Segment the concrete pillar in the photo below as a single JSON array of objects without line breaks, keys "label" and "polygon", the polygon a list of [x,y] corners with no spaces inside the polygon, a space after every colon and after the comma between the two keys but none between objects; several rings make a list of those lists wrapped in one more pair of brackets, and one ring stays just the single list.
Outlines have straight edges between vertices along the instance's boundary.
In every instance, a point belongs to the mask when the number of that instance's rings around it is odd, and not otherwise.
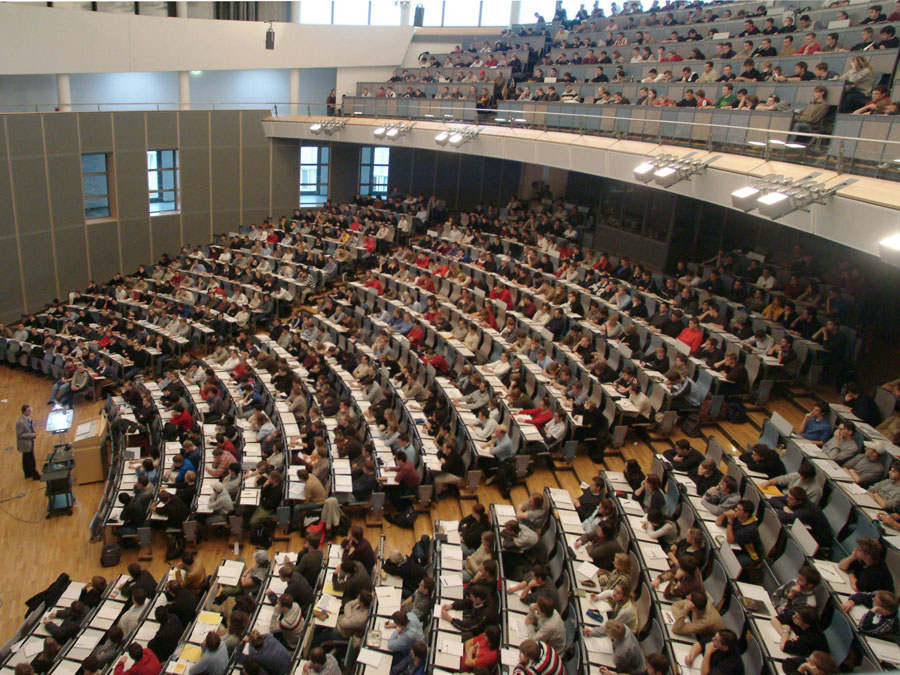
[{"label": "concrete pillar", "polygon": [[178,1],[175,3],[176,9],[176,17],[181,18],[188,18],[188,1]]},{"label": "concrete pillar", "polygon": [[412,25],[412,21],[411,0],[401,0],[400,4],[401,10],[401,17],[400,24],[403,26],[407,26]]},{"label": "concrete pillar", "polygon": [[520,23],[521,15],[521,0],[512,0],[511,4],[510,17],[510,26]]},{"label": "concrete pillar", "polygon": [[179,110],[190,110],[190,73],[187,71],[179,71]]},{"label": "concrete pillar", "polygon": [[58,106],[59,111],[64,112],[71,112],[71,103],[70,80],[68,74],[57,74],[56,78],[57,80]]},{"label": "concrete pillar", "polygon": [[300,23],[300,0],[292,0],[290,3],[290,21],[294,23]]},{"label": "concrete pillar", "polygon": [[298,115],[300,92],[300,69],[295,68],[290,70],[289,87],[289,115]]}]

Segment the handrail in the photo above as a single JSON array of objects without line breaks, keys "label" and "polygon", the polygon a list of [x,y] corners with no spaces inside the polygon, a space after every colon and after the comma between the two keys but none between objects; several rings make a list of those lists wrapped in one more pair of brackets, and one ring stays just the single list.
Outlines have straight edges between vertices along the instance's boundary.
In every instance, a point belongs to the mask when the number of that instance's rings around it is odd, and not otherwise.
[{"label": "handrail", "polygon": [[[452,106],[451,113],[444,113],[437,107],[432,114],[412,109],[390,112],[348,110],[347,102],[362,100],[389,101],[378,97],[344,96],[342,104],[335,107],[335,113],[346,118],[399,119],[414,119],[449,124],[519,128],[530,128],[582,135],[586,134],[621,138],[628,134],[620,129],[604,130],[588,128],[588,121],[612,123],[614,127],[634,121],[658,125],[655,133],[637,134],[639,139],[664,144],[671,135],[662,133],[663,124],[692,130],[696,128],[728,133],[738,128],[748,134],[759,134],[765,141],[747,141],[748,145],[759,147],[763,159],[768,162],[780,148],[786,151],[776,156],[780,160],[801,165],[812,165],[812,161],[804,162],[787,155],[786,150],[793,147],[787,137],[838,143],[836,157],[838,173],[844,171],[846,160],[854,158],[845,155],[844,144],[868,143],[887,148],[900,160],[900,140],[829,134],[671,119],[645,119],[621,117],[617,115],[545,110],[521,111],[478,107],[474,105],[459,105],[459,99],[406,99],[398,97],[393,101],[424,101],[439,105],[443,101]],[[276,120],[299,115],[327,118],[330,106],[323,102],[297,101],[242,102],[226,101],[188,102],[186,110],[240,110],[242,105],[251,110],[269,110]],[[178,101],[152,102],[93,103],[71,104],[72,112],[108,112],[132,110],[161,111],[182,110]],[[0,114],[57,112],[59,107],[57,102],[34,104],[0,104]],[[711,134],[704,141],[687,138],[672,139],[675,145],[681,140],[688,147],[712,149],[713,140]],[[875,164],[876,169],[900,168],[900,162],[895,166],[891,162],[896,158],[889,158]],[[529,124],[528,116],[540,115],[542,120],[539,124]],[[883,175],[893,179],[900,179],[900,172],[889,172]],[[560,122],[564,118],[577,121],[578,125],[565,125]],[[624,107],[654,110],[654,107],[630,105]],[[500,103],[514,105],[519,102],[510,100]],[[850,173],[868,173],[850,168]],[[713,113],[718,109],[703,109]],[[8,108],[21,109],[12,112]]]},{"label": "handrail", "polygon": [[[804,166],[818,166],[832,158],[837,172],[859,173],[900,180],[900,171],[884,172],[888,168],[900,170],[900,141],[858,136],[849,136],[797,131],[792,129],[764,128],[731,124],[664,119],[622,117],[614,115],[545,110],[519,110],[484,108],[457,104],[458,99],[446,99],[448,113],[442,113],[437,99],[401,99],[438,103],[430,114],[411,108],[389,112],[352,110],[345,99],[369,100],[373,97],[345,96],[343,116],[348,117],[367,117],[377,119],[415,119],[463,125],[498,126],[509,128],[535,128],[545,131],[620,138],[627,137],[659,144],[680,145],[711,151],[718,142],[710,133],[702,140],[663,132],[663,126],[680,127],[691,130],[697,128],[730,133],[738,130],[749,136],[757,133],[762,140],[745,140],[741,145],[756,147],[765,161],[772,159],[775,152],[777,160]],[[882,150],[880,158],[862,167],[844,165],[855,156],[846,152],[845,144],[869,143],[890,151]],[[800,138],[823,144],[836,143],[835,151],[807,157],[792,157],[787,151],[791,149],[805,150],[807,146],[799,143]],[[654,132],[636,132],[623,130],[621,125],[633,123],[656,125]],[[647,110],[666,109],[644,106],[629,105],[622,108]],[[614,128],[600,130],[600,121],[611,123]],[[560,123],[563,118],[578,120],[578,125]],[[597,121],[596,128],[588,128],[586,120]],[[500,105],[509,104],[516,105],[517,101],[502,101]],[[539,115],[542,121],[535,123],[529,120]],[[786,117],[786,111],[771,114]],[[711,108],[703,110],[714,113],[719,109]],[[866,119],[879,119],[886,116],[873,116]],[[569,104],[553,102],[564,107]],[[376,97],[378,101],[390,100]]]}]

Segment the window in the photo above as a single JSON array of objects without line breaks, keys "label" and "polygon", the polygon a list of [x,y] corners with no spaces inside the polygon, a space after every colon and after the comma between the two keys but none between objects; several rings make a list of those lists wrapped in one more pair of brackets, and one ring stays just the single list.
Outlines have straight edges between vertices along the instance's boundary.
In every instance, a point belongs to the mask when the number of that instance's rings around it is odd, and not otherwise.
[{"label": "window", "polygon": [[388,187],[389,163],[390,150],[386,147],[378,147],[366,146],[361,148],[359,191],[362,196],[373,195],[386,195]]},{"label": "window", "polygon": [[[370,24],[375,25],[398,26],[401,22],[401,9],[397,3],[392,0],[372,0],[371,7],[371,17]],[[414,12],[414,5],[409,11]]]},{"label": "window", "polygon": [[[481,9],[481,3],[476,0],[453,0],[444,4],[443,25],[456,27],[467,26],[477,26]],[[509,18],[509,10],[507,7],[507,15],[502,25],[507,25]]]},{"label": "window", "polygon": [[149,202],[150,214],[166,212],[178,211],[180,207],[179,161],[178,150],[151,150],[147,152],[148,174]]},{"label": "window", "polygon": [[481,17],[480,26],[508,26],[511,13],[511,1],[501,0],[492,0],[489,2],[482,2],[481,7]]},{"label": "window", "polygon": [[[333,17],[333,23],[336,25],[369,25],[370,5],[369,0],[334,0]],[[391,25],[399,25],[399,7],[397,7],[397,20]]]},{"label": "window", "polygon": [[329,146],[301,146],[300,151],[300,186],[299,205],[304,206],[310,206],[324,203],[328,197]]},{"label": "window", "polygon": [[332,24],[332,2],[329,0],[320,0],[313,2],[300,2],[300,23],[309,24]]},{"label": "window", "polygon": [[108,155],[104,153],[82,154],[83,192],[84,196],[85,216],[86,220],[109,218],[114,216],[113,203],[110,187],[110,164]]}]

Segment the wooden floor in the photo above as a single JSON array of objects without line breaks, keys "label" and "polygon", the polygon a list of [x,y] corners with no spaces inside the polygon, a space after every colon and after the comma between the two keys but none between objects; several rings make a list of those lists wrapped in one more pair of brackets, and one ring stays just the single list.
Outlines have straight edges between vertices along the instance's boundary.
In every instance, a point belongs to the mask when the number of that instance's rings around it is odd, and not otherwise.
[{"label": "wooden floor", "polygon": [[[36,430],[43,429],[49,407],[45,403],[52,387],[49,379],[0,365],[0,444],[3,448],[0,476],[0,500],[24,493],[24,497],[0,504],[0,549],[5,552],[0,578],[0,644],[12,635],[24,617],[26,599],[45,588],[63,571],[74,580],[86,581],[96,573],[111,579],[138,558],[136,551],[126,550],[117,568],[103,568],[100,564],[101,543],[90,543],[89,526],[103,492],[103,483],[75,486],[76,506],[73,515],[45,519],[46,503],[40,484],[22,477],[20,454],[15,451],[14,427],[23,402],[33,405]],[[539,493],[546,486],[561,487],[573,492],[601,468],[585,456],[578,456],[571,467],[553,469],[540,464],[525,486],[513,487],[510,500],[505,500],[493,485],[481,487],[480,498],[483,503],[520,503],[530,491]],[[386,537],[385,549],[397,548],[407,552],[422,534],[433,534],[432,519],[459,520],[470,511],[472,501],[459,501],[455,496],[443,499],[418,519],[413,530],[397,528],[384,521],[383,528],[366,528],[367,537],[376,547],[382,534]],[[679,430],[668,438],[647,442],[630,436],[620,455],[609,456],[606,462],[608,470],[621,470],[624,459],[637,458],[646,472],[654,452],[662,452],[683,436]],[[757,440],[766,412],[751,412],[751,423],[736,425],[723,422],[703,430],[703,434],[715,436],[726,447],[742,447]],[[36,441],[38,467],[55,442],[71,441],[78,423],[97,414],[99,404],[83,401],[76,405],[73,429],[63,437],[40,434]],[[769,404],[769,410],[776,410],[796,425],[815,400],[810,397],[797,397],[792,400],[778,399]],[[201,542],[201,558],[209,572],[225,557],[233,557],[233,552],[224,539]],[[154,560],[148,565],[156,578],[169,567],[164,558],[165,545],[161,534],[154,544]],[[289,550],[299,550],[302,543],[296,533],[291,538]],[[693,439],[696,448],[706,450],[703,439]],[[363,515],[353,517],[355,522],[365,527]],[[835,396],[817,392],[823,399],[834,400]],[[249,556],[253,552],[245,549],[241,554]]]}]

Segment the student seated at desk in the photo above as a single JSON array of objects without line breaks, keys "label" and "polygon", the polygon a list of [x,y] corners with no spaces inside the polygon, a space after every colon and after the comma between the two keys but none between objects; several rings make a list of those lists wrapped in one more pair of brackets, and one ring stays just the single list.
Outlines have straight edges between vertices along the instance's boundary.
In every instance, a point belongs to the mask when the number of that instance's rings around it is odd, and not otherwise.
[{"label": "student seated at desk", "polygon": [[701,464],[704,460],[704,455],[698,450],[692,447],[690,443],[687,439],[680,439],[675,443],[675,448],[664,451],[663,456],[671,463],[674,470],[687,473],[694,472]]},{"label": "student seated at desk", "polygon": [[[862,537],[857,540],[856,546],[851,554],[838,563],[839,569],[847,573],[849,577],[849,584],[855,592],[871,593],[880,590],[886,590],[895,591],[893,578],[883,558],[884,554],[883,545],[877,540],[867,537]],[[849,611],[850,607],[845,603],[845,611]]]},{"label": "student seated at desk", "polygon": [[763,474],[770,479],[785,474],[785,469],[784,464],[776,451],[761,443],[754,444],[749,452],[745,451],[739,455],[738,459],[745,464],[749,471]]},{"label": "student seated at desk", "polygon": [[[805,492],[811,504],[818,504],[821,500],[823,494],[821,486],[816,481],[817,470],[808,460],[804,458],[796,472],[792,472],[773,477],[761,484],[762,489],[777,487],[786,493],[793,487],[801,487]],[[770,502],[776,509],[783,508],[787,498],[783,496],[770,497]]]},{"label": "student seated at desk", "polygon": [[726,526],[726,539],[728,544],[740,546],[741,550],[736,554],[739,562],[744,570],[755,570],[760,564],[764,551],[759,532],[759,522],[754,513],[754,504],[748,500],[740,500],[734,508],[718,516],[716,523],[719,527]]},{"label": "student seated at desk", "polygon": [[693,636],[697,641],[692,646],[687,658],[688,663],[692,661],[702,654],[705,647],[712,639],[716,632],[724,628],[724,622],[718,610],[709,599],[706,593],[701,590],[695,590],[688,597],[677,601],[672,607],[672,613],[676,619],[670,631],[675,635],[686,637]]},{"label": "student seated at desk", "polygon": [[866,446],[864,452],[858,454],[844,464],[844,468],[856,484],[866,488],[881,480],[886,473],[882,456],[885,451],[881,445],[872,443]]}]

